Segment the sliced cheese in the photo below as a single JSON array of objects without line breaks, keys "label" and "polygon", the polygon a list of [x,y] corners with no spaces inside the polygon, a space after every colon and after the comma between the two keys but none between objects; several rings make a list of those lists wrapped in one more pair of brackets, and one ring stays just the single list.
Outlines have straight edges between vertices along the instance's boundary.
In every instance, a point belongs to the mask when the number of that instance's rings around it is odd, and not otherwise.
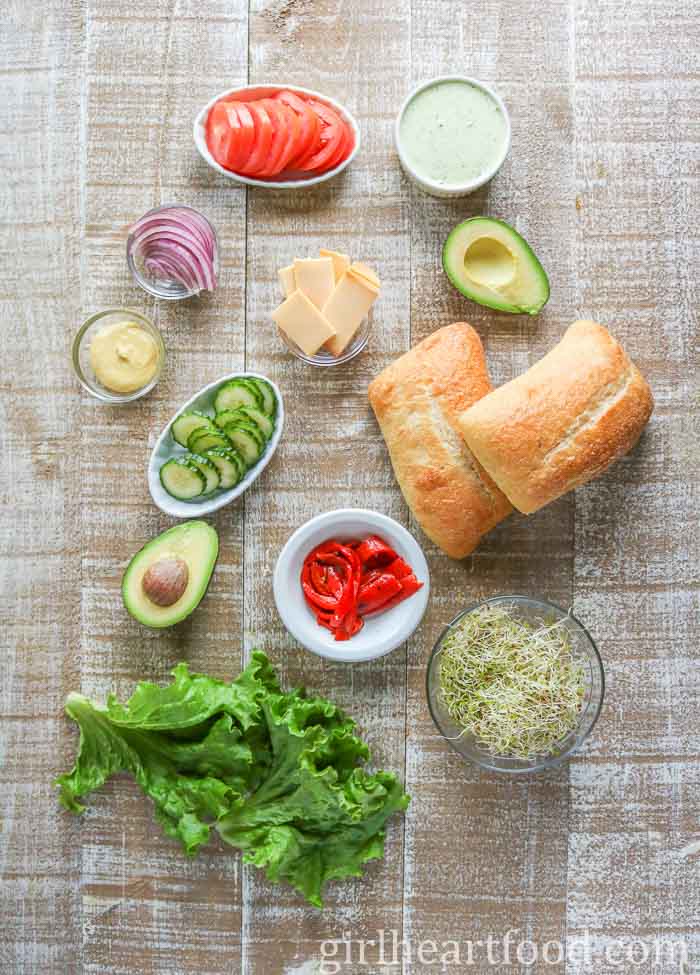
[{"label": "sliced cheese", "polygon": [[314,355],[328,339],[334,335],[334,330],[327,320],[303,292],[297,289],[276,309],[272,313],[272,318],[281,330],[308,355]]},{"label": "sliced cheese", "polygon": [[321,248],[319,252],[322,257],[327,257],[331,259],[333,263],[335,282],[337,283],[348,268],[350,267],[351,261],[348,255],[338,252]]},{"label": "sliced cheese", "polygon": [[379,290],[371,285],[367,280],[349,270],[338,283],[323,310],[323,315],[336,334],[326,342],[326,347],[332,355],[337,356],[343,352],[366,317],[373,303],[379,294]]},{"label": "sliced cheese", "polygon": [[294,259],[294,274],[297,288],[321,311],[331,294],[335,285],[335,279],[332,259],[325,257],[320,258]]},{"label": "sliced cheese", "polygon": [[278,274],[284,297],[287,297],[296,290],[296,283],[293,264],[280,269],[279,268]]},{"label": "sliced cheese", "polygon": [[380,281],[373,269],[362,263],[357,261],[352,263],[351,268],[352,271],[369,281],[374,287],[379,288],[380,286]]}]

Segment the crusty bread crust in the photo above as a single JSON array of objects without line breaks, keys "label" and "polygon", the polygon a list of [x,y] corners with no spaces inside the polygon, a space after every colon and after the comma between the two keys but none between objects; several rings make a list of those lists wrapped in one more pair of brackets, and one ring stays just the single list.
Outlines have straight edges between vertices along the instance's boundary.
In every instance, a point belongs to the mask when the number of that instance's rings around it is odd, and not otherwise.
[{"label": "crusty bread crust", "polygon": [[410,508],[428,537],[452,558],[463,558],[475,548],[483,535],[510,513],[511,506],[467,448],[456,425],[456,418],[491,389],[482,344],[478,335],[470,325],[460,322],[439,329],[389,366],[370,384],[368,395],[389,450],[396,478]]},{"label": "crusty bread crust", "polygon": [[571,325],[558,345],[522,375],[489,394],[458,416],[457,426],[475,456],[515,507],[524,513],[530,513],[596,476],[635,445],[653,410],[653,398],[648,384],[623,350],[604,327],[592,321],[578,321]]}]

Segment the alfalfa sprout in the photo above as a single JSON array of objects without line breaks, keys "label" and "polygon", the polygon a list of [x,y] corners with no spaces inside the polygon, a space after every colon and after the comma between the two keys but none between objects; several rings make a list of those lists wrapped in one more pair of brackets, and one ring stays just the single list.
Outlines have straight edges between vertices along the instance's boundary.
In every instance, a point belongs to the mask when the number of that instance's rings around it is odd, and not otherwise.
[{"label": "alfalfa sprout", "polygon": [[577,725],[585,695],[584,665],[573,654],[569,632],[563,623],[532,623],[515,617],[504,606],[486,605],[466,614],[446,635],[439,651],[440,695],[447,712],[463,733],[469,733],[493,755],[526,759],[556,753],[560,744]]}]

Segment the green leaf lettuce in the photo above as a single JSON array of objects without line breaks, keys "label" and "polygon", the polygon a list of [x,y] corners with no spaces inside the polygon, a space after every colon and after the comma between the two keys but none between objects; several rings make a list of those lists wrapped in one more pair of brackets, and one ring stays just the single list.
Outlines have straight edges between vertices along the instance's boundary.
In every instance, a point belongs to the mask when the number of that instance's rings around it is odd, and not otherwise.
[{"label": "green leaf lettuce", "polygon": [[362,875],[362,864],[384,854],[384,823],[393,812],[406,809],[409,799],[393,775],[385,772],[368,773],[363,767],[369,758],[368,748],[355,733],[355,723],[327,699],[307,696],[302,688],[283,693],[266,655],[254,650],[249,666],[231,684],[190,672],[183,662],[173,670],[174,682],[162,688],[144,681],[123,706],[112,695],[103,707],[78,694],[69,694],[65,711],[79,724],[80,738],[75,768],[56,779],[61,803],[76,814],[84,810],[79,798],[100,787],[113,773],[130,772],[155,805],[155,815],[168,835],[180,841],[186,854],[195,855],[214,826],[225,841],[243,851],[245,861],[264,869],[271,882],[285,881],[303,893],[312,904],[322,907],[321,890],[328,880]]}]

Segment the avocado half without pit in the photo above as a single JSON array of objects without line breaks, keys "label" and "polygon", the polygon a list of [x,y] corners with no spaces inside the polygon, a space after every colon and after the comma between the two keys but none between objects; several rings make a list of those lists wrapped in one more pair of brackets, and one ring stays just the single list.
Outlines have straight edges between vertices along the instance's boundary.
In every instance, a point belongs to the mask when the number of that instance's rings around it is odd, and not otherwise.
[{"label": "avocado half without pit", "polygon": [[133,557],[127,568],[122,581],[122,597],[127,610],[139,623],[152,628],[170,627],[186,618],[196,609],[206,592],[217,560],[219,544],[217,532],[204,521],[190,521],[171,528],[150,541]]},{"label": "avocado half without pit", "polygon": [[550,294],[549,282],[542,265],[524,238],[513,228],[504,222],[493,218],[477,217],[462,222],[450,233],[443,247],[443,267],[452,284],[468,298],[482,305],[501,311],[516,314],[537,314],[547,302]]}]

